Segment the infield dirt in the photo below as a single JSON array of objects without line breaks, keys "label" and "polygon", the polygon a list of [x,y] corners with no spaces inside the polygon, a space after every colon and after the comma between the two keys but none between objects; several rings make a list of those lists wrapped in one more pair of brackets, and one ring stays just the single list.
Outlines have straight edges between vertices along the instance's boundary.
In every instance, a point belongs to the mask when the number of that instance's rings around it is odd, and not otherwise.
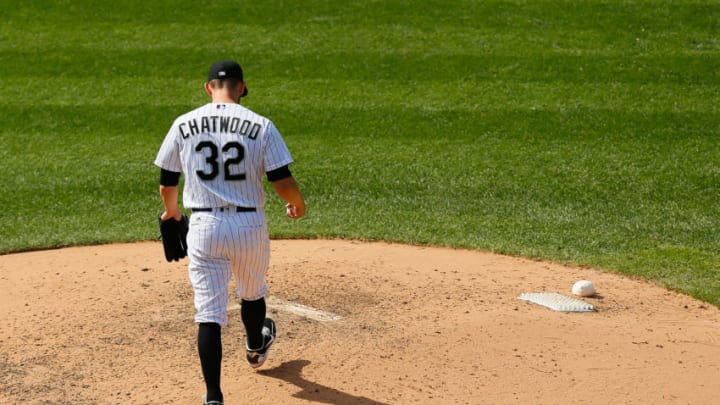
[{"label": "infield dirt", "polygon": [[[644,282],[609,273],[475,251],[347,241],[305,240],[273,240],[270,274],[269,315],[277,321],[279,335],[266,364],[256,372],[244,362],[244,335],[237,305],[232,305],[230,325],[223,330],[224,357],[222,382],[227,404],[454,404],[553,403],[644,404],[657,403],[712,404],[720,397],[720,311],[716,307]],[[192,292],[186,274],[187,261],[165,263],[159,241],[50,250],[0,256],[0,323],[0,404],[200,404],[203,384],[196,352]],[[523,292],[558,292],[570,296],[573,283],[581,278],[593,281],[599,294],[583,300],[597,307],[597,313],[560,313],[517,298]],[[342,319],[311,319],[291,306],[301,305]]]}]

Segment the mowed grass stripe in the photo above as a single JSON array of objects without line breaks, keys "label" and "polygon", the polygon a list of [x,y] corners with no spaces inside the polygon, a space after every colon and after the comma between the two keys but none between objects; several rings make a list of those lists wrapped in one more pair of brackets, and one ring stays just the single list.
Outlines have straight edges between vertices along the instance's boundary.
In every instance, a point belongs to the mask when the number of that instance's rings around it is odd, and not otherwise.
[{"label": "mowed grass stripe", "polygon": [[[466,140],[473,141],[479,133],[494,137],[496,144],[517,138],[528,143],[541,142],[549,136],[553,139],[594,139],[619,147],[637,142],[683,141],[691,137],[712,141],[720,130],[720,121],[716,112],[674,111],[658,111],[654,112],[575,107],[557,108],[536,108],[440,109],[436,110],[367,103],[353,107],[340,105],[311,107],[289,103],[266,103],[251,103],[253,108],[263,111],[288,133],[311,136],[318,134],[332,135],[341,142],[345,138],[357,136],[382,142],[390,137],[402,139],[416,137],[421,139],[433,134],[461,144]],[[161,105],[42,105],[37,107],[0,105],[0,113],[4,116],[3,129],[9,148],[29,141],[35,150],[51,143],[53,139],[77,141],[77,147],[94,148],[112,137],[130,147],[137,146],[138,139],[130,134],[151,133],[162,138],[178,111],[182,111],[193,104]]]},{"label": "mowed grass stripe", "polygon": [[[717,28],[717,17],[720,13],[720,5],[712,2],[690,1],[668,2],[664,0],[614,1],[541,0],[530,2],[523,0],[479,1],[469,0],[426,0],[421,2],[410,0],[389,0],[381,2],[351,2],[330,2],[319,0],[292,2],[277,0],[240,2],[220,1],[209,3],[191,3],[174,0],[161,0],[150,2],[139,0],[128,0],[114,3],[64,0],[25,2],[5,5],[0,13],[1,17],[19,22],[51,22],[58,24],[86,23],[90,21],[107,21],[115,24],[133,21],[139,26],[156,23],[176,24],[180,23],[196,24],[199,15],[215,23],[258,24],[295,24],[320,22],[333,25],[372,24],[379,25],[404,23],[415,26],[431,26],[443,23],[450,23],[462,26],[473,23],[499,28],[512,28],[519,31],[540,27],[550,28],[560,26],[580,31],[589,26],[614,30],[632,28],[635,24],[655,27],[662,31],[680,27],[697,26],[706,29]],[[477,17],[484,17],[479,23]]]},{"label": "mowed grass stripe", "polygon": [[[582,27],[552,26],[539,25],[535,27],[523,28],[515,26],[497,27],[483,26],[488,16],[476,16],[474,22],[467,25],[433,23],[422,25],[414,25],[402,19],[385,25],[372,22],[367,24],[299,23],[282,25],[225,23],[214,24],[213,29],[199,30],[194,21],[190,24],[159,24],[155,22],[138,26],[136,21],[118,24],[95,19],[79,23],[61,24],[54,23],[53,30],[47,30],[47,24],[34,21],[18,24],[11,21],[0,27],[0,51],[22,50],[27,52],[50,51],[89,50],[113,52],[143,50],[165,50],[178,53],[174,60],[198,60],[203,54],[233,51],[241,53],[249,59],[257,55],[268,56],[321,55],[351,50],[384,55],[411,54],[434,55],[442,54],[515,56],[520,55],[538,56],[549,53],[601,57],[666,55],[671,56],[715,54],[720,48],[720,40],[717,36],[718,27],[707,28],[692,20],[685,21],[675,20],[673,25],[663,28],[655,22],[651,24],[632,23],[628,26],[594,27],[590,22]],[[189,50],[198,51],[200,55],[192,55]],[[17,43],[25,44],[18,50]]]},{"label": "mowed grass stripe", "polygon": [[[275,56],[269,59],[254,55],[243,53],[248,78],[291,80],[335,80],[394,81],[400,83],[423,83],[437,81],[549,82],[579,85],[597,83],[675,85],[716,85],[720,83],[720,53],[691,55],[609,56],[547,54],[531,56],[510,56],[437,53],[433,54],[401,54],[391,55],[357,52],[337,52],[323,55]],[[179,58],[188,50],[165,49],[125,51],[84,50],[35,52],[0,50],[0,72],[5,80],[12,78],[17,79],[20,87],[30,85],[21,81],[28,78],[28,66],[32,66],[32,79],[100,79],[104,80],[141,79],[146,83],[152,79],[174,81],[178,78],[201,81],[206,69],[202,61],[226,57],[231,53],[208,52],[201,57]]]},{"label": "mowed grass stripe", "polygon": [[[310,108],[354,108],[365,109],[386,108],[434,111],[496,111],[537,110],[567,112],[582,110],[616,111],[621,114],[638,112],[644,114],[681,113],[708,114],[710,118],[720,113],[720,94],[715,86],[644,83],[589,83],[579,84],[547,82],[468,81],[464,80],[448,81],[431,80],[422,82],[404,83],[388,80],[363,81],[359,80],[293,80],[273,77],[247,81],[252,93],[243,103],[253,108],[263,109],[285,106],[295,109]],[[98,107],[111,106],[123,109],[151,106],[167,106],[182,100],[183,104],[170,112],[176,112],[207,101],[202,85],[202,78],[157,80],[149,83],[143,78],[119,78],[99,81],[75,78],[36,78],[30,82],[4,78],[0,80],[2,98],[0,106],[30,110],[44,106],[79,106]],[[608,130],[616,123],[621,131],[622,124],[613,119],[610,123],[598,123]],[[96,123],[105,119],[101,116],[92,118]],[[6,125],[11,125],[14,119],[11,115]],[[302,97],[293,96],[302,92]]]}]

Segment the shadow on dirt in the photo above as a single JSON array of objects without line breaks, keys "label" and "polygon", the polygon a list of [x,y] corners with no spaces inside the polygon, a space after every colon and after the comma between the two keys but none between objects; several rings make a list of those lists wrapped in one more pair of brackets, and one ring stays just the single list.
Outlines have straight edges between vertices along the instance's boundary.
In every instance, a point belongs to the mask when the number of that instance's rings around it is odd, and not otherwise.
[{"label": "shadow on dirt", "polygon": [[283,363],[272,369],[258,371],[258,374],[282,380],[292,384],[302,389],[300,392],[293,394],[293,397],[310,401],[331,404],[349,403],[367,405],[389,405],[365,397],[352,395],[324,385],[309,381],[302,376],[302,369],[311,363],[307,360],[294,360]]}]

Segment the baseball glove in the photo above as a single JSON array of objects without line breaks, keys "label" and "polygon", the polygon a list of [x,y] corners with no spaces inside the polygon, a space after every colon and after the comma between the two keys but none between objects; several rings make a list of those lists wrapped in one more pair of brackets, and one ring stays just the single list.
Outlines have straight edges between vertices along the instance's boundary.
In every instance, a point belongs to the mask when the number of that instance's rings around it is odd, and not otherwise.
[{"label": "baseball glove", "polygon": [[158,217],[160,232],[160,236],[162,240],[165,255],[167,262],[176,261],[180,261],[178,260],[187,256],[187,245],[188,219],[184,214],[179,221],[173,218],[163,221],[160,214]]}]

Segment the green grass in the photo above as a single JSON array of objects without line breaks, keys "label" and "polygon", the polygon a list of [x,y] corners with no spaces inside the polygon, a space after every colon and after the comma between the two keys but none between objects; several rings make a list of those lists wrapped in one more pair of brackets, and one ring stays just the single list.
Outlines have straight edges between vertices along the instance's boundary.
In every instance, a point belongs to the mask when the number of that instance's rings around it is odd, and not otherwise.
[{"label": "green grass", "polygon": [[698,1],[372,1],[356,2],[304,1],[126,2],[0,0],[0,158],[3,162],[0,253],[60,246],[153,239],[157,234],[155,216],[162,208],[157,193],[157,170],[151,163],[173,117],[207,100],[200,87],[210,61],[231,56],[243,63],[251,94],[243,103],[274,120],[297,159],[293,169],[309,200],[309,217],[297,222],[284,220],[280,202],[271,196],[268,207],[274,237],[333,237],[463,247],[596,267],[646,279],[720,306],[720,150],[716,144],[720,131],[720,3]]}]

